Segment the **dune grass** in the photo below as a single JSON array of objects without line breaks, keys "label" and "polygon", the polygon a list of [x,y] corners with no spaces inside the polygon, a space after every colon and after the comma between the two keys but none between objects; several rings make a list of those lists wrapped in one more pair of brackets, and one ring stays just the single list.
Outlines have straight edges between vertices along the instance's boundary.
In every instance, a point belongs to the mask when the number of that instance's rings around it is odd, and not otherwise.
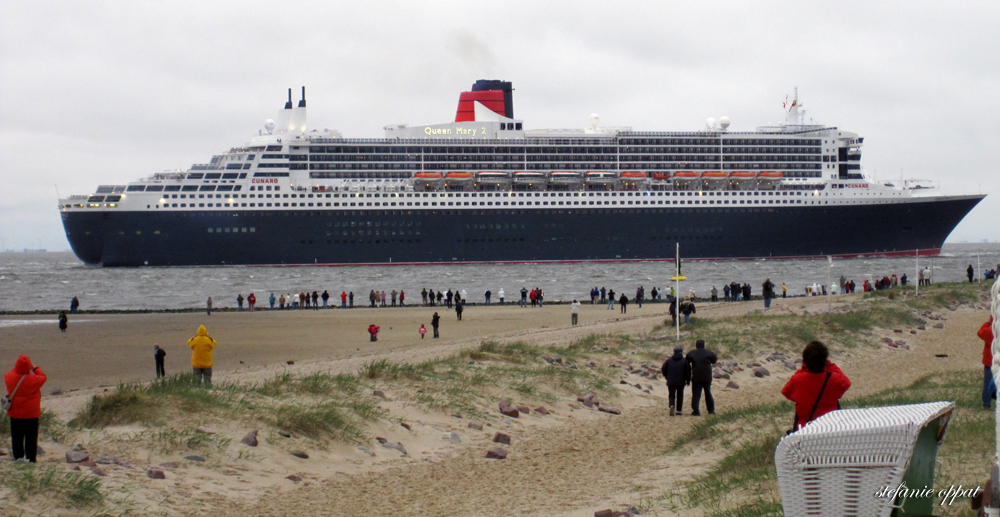
[{"label": "dune grass", "polygon": [[30,496],[43,495],[47,498],[72,507],[90,506],[101,502],[105,499],[101,491],[101,478],[94,476],[88,476],[53,465],[17,462],[6,462],[0,465],[0,486],[9,491],[8,497],[12,497],[19,501],[26,501]]}]

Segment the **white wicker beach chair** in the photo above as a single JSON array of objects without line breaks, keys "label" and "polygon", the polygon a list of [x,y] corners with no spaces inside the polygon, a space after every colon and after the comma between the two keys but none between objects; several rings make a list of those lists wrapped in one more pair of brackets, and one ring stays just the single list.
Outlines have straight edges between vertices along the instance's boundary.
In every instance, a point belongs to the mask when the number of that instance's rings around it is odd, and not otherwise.
[{"label": "white wicker beach chair", "polygon": [[[898,487],[911,463],[916,443],[923,428],[944,415],[937,428],[936,444],[942,443],[954,405],[948,401],[912,405],[841,410],[828,413],[794,433],[782,439],[776,450],[775,461],[785,517],[816,516],[831,516],[888,517],[893,509],[893,497],[879,498],[875,494],[885,486]],[[923,486],[910,486],[917,490]]]}]

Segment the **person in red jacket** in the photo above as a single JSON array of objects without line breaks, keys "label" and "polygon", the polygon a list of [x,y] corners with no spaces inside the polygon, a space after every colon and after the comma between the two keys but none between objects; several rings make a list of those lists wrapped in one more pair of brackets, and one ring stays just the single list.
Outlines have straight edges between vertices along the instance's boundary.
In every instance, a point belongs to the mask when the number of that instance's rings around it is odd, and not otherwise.
[{"label": "person in red jacket", "polygon": [[374,342],[378,340],[378,332],[380,329],[380,327],[373,324],[372,324],[368,327],[368,331],[370,335],[370,341]]},{"label": "person in red jacket", "polygon": [[984,409],[991,409],[991,401],[997,397],[995,388],[991,387],[993,379],[991,367],[993,358],[991,348],[994,337],[992,330],[993,318],[991,315],[990,320],[983,324],[977,334],[979,338],[984,341],[984,346],[982,360],[984,367],[983,385],[982,394],[982,401]]},{"label": "person in red jacket", "polygon": [[250,312],[254,312],[256,302],[256,298],[254,294],[255,293],[249,293],[251,294],[247,297],[247,301],[249,306],[249,310]]},{"label": "person in red jacket", "polygon": [[22,355],[17,358],[14,368],[4,376],[8,396],[13,393],[10,409],[7,413],[10,421],[12,444],[12,455],[15,460],[25,458],[31,463],[36,463],[38,432],[39,428],[41,388],[47,378],[40,368],[33,365],[28,357]]},{"label": "person in red jacket", "polygon": [[850,380],[835,364],[828,360],[829,352],[826,346],[818,341],[809,342],[803,352],[803,367],[796,371],[782,390],[782,395],[795,403],[795,430],[825,414],[838,409],[840,399],[851,386]]}]

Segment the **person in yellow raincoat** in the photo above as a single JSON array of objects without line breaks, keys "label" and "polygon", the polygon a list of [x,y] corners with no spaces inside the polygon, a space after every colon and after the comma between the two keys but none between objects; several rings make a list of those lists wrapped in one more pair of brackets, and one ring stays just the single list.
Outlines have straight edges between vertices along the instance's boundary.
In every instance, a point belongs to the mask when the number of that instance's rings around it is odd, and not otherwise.
[{"label": "person in yellow raincoat", "polygon": [[217,344],[215,340],[209,336],[205,325],[200,325],[196,336],[188,340],[188,345],[192,350],[192,364],[194,375],[204,382],[209,387],[213,386],[211,383],[213,360],[212,352]]}]

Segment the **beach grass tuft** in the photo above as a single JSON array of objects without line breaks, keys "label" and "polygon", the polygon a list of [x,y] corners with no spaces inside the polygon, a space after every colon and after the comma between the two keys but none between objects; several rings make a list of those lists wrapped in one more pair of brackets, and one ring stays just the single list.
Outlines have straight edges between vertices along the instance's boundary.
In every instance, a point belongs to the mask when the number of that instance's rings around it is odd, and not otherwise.
[{"label": "beach grass tuft", "polygon": [[105,499],[101,491],[101,479],[95,476],[89,476],[63,469],[54,465],[19,462],[8,462],[0,465],[0,485],[19,501],[24,501],[33,496],[43,496],[49,499],[55,499],[73,507],[84,507],[100,503]]}]

